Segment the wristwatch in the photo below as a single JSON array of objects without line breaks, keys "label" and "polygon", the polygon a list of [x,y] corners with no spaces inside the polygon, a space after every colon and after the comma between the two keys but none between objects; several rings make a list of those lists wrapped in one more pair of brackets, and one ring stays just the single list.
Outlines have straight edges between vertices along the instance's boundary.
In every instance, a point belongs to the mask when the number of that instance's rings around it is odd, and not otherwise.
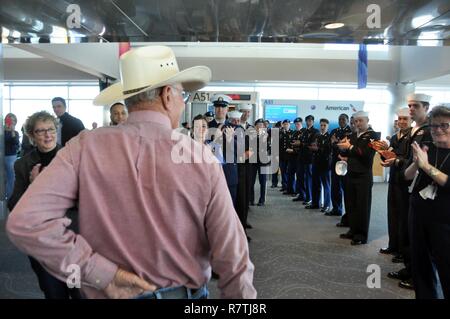
[{"label": "wristwatch", "polygon": [[429,173],[431,177],[434,177],[438,175],[439,174],[439,170],[435,169],[432,165],[429,170]]}]

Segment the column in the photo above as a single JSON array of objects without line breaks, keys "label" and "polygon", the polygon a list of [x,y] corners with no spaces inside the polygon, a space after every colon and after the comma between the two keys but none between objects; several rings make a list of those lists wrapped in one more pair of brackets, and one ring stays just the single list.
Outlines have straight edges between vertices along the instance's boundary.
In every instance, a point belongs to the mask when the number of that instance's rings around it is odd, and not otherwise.
[{"label": "column", "polygon": [[3,116],[3,81],[4,77],[3,56],[3,46],[0,42],[0,121],[1,119],[0,128],[0,187],[0,220],[6,218],[7,207],[5,199],[6,194],[6,178],[4,166],[5,166],[4,161],[5,160],[4,155],[4,130],[3,123],[4,125]]}]

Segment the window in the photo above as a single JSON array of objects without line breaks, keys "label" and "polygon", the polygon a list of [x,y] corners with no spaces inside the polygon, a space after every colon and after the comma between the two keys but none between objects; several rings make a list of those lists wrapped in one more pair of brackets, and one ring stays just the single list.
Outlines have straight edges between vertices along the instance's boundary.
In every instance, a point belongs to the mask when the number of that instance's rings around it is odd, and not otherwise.
[{"label": "window", "polygon": [[35,112],[45,110],[54,115],[51,103],[52,98],[59,96],[65,99],[67,104],[67,112],[72,115],[79,118],[82,121],[86,128],[90,129],[92,122],[97,122],[98,126],[103,126],[103,106],[94,106],[92,103],[93,98],[99,93],[99,88],[97,82],[85,82],[79,83],[73,82],[69,83],[65,82],[57,83],[7,83],[3,87],[3,113],[4,117],[8,113],[13,113],[17,116],[18,122],[15,130],[19,131],[29,116]]}]

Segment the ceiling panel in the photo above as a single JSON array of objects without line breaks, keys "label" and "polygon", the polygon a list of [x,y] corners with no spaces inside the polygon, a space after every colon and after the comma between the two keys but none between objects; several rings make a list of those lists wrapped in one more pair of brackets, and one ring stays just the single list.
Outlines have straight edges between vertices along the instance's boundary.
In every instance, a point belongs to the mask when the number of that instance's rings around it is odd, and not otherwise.
[{"label": "ceiling panel", "polygon": [[[56,0],[1,0],[0,13],[0,23],[2,27],[2,41],[11,43],[26,42],[152,42],[178,41],[187,42],[248,42],[311,43],[379,43],[401,45],[419,45],[427,38],[432,37],[432,45],[448,45],[450,37],[450,0],[380,0],[376,2],[380,9],[380,27],[371,28],[367,22],[373,12],[368,9],[373,0],[216,0],[72,0],[68,1]],[[81,11],[80,19],[81,23],[80,28],[71,29],[69,34],[67,21],[71,13],[66,10],[70,4],[78,4]],[[341,28],[329,30],[324,26],[338,22],[344,24]]]}]

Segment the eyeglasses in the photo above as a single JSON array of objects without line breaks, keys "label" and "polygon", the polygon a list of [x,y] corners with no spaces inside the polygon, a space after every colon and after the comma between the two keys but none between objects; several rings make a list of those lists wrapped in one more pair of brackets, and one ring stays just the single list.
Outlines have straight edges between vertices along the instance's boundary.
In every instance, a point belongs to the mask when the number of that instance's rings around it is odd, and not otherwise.
[{"label": "eyeglasses", "polygon": [[35,134],[38,136],[45,136],[46,133],[52,134],[56,133],[56,129],[54,128],[50,128],[46,129],[38,129],[34,131],[34,135]]},{"label": "eyeglasses", "polygon": [[442,123],[438,124],[430,124],[429,127],[432,128],[430,129],[435,131],[439,128],[443,131],[447,131],[449,128],[450,127],[450,123]]}]

